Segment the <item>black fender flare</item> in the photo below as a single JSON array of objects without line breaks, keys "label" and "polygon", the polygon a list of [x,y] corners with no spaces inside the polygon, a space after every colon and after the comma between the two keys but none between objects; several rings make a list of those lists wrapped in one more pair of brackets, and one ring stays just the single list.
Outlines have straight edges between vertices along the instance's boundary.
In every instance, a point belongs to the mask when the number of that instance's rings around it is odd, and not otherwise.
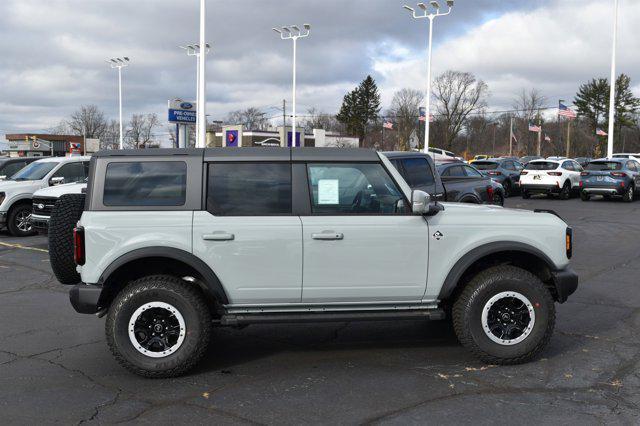
[{"label": "black fender flare", "polygon": [[474,194],[472,193],[466,193],[461,197],[459,202],[461,203],[478,204],[482,204],[482,200]]},{"label": "black fender flare", "polygon": [[501,252],[515,251],[530,254],[540,259],[549,267],[550,271],[557,271],[558,269],[550,258],[542,251],[528,244],[517,242],[494,242],[479,246],[464,254],[456,263],[449,272],[440,291],[438,299],[443,301],[452,295],[464,273],[478,260],[489,255]]},{"label": "black fender flare", "polygon": [[193,254],[180,249],[169,247],[144,247],[146,248],[137,249],[127,253],[114,260],[103,272],[100,277],[97,284],[103,286],[116,271],[121,267],[133,261],[148,258],[166,258],[176,260],[185,264],[191,267],[201,275],[208,290],[216,299],[219,303],[225,305],[230,302],[219,279],[213,270],[203,261]]}]

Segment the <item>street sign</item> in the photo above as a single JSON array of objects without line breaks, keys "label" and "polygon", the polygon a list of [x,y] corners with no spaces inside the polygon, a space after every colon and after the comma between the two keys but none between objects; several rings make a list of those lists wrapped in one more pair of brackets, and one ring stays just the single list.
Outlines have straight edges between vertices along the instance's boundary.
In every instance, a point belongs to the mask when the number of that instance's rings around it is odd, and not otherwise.
[{"label": "street sign", "polygon": [[168,101],[168,120],[170,123],[191,124],[196,123],[197,119],[197,106],[195,102],[185,101],[178,99]]}]

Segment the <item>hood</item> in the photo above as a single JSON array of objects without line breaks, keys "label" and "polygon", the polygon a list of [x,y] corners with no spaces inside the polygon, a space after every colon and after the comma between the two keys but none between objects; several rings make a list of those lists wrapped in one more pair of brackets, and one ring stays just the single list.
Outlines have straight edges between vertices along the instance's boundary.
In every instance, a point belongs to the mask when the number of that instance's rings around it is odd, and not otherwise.
[{"label": "hood", "polygon": [[40,179],[36,181],[0,181],[0,192],[11,193],[11,194],[24,192],[25,193],[33,192],[37,190],[42,187],[43,183]]},{"label": "hood", "polygon": [[63,195],[68,194],[80,194],[87,187],[87,183],[71,183],[61,185],[53,186],[41,189],[35,192],[33,196],[36,197],[43,197],[58,198]]},{"label": "hood", "polygon": [[521,209],[506,208],[494,205],[481,205],[462,203],[441,203],[445,208],[445,212],[449,219],[458,218],[456,221],[462,224],[471,221],[476,224],[483,223],[489,225],[499,225],[507,223],[528,226],[535,223],[539,224],[544,223],[551,225],[561,223],[565,224],[563,220],[551,213],[543,212],[537,213],[533,211]]}]

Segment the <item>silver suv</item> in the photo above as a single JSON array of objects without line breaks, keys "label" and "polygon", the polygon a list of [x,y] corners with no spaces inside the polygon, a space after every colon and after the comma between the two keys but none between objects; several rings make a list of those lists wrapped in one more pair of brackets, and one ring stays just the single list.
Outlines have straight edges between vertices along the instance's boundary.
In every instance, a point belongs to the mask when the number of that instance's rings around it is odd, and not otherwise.
[{"label": "silver suv", "polygon": [[[133,372],[150,378],[180,375],[194,366],[204,355],[214,326],[244,326],[250,324],[369,320],[440,319],[451,317],[459,340],[484,361],[495,364],[513,364],[528,361],[540,353],[550,339],[555,323],[555,302],[563,302],[577,289],[578,277],[569,267],[572,248],[572,229],[552,212],[534,212],[497,207],[432,202],[429,193],[411,189],[385,157],[368,150],[322,148],[224,148],[220,149],[125,152],[100,152],[93,157],[85,203],[72,198],[85,195],[65,195],[57,204],[51,219],[54,228],[58,209],[67,222],[72,217],[70,231],[81,215],[73,236],[77,278],[64,280],[80,282],[69,291],[72,305],[79,313],[105,315],[108,345],[119,362]],[[67,236],[60,233],[49,244],[61,244]],[[52,256],[54,266],[61,259]]]}]

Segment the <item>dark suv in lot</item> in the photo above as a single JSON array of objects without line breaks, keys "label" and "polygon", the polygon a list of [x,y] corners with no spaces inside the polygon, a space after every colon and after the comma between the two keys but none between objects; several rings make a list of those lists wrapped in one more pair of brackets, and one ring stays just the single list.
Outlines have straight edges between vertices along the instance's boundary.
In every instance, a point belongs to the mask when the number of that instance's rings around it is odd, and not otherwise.
[{"label": "dark suv in lot", "polygon": [[624,201],[629,202],[633,201],[637,193],[640,189],[640,163],[634,160],[619,158],[601,159],[593,161],[586,166],[585,170],[581,173],[580,188],[582,201],[588,201],[594,195],[602,195],[606,199],[613,197],[621,197]]},{"label": "dark suv in lot", "polygon": [[514,194],[519,188],[519,184],[520,174],[524,167],[519,161],[508,158],[500,158],[496,159],[493,159],[481,161],[475,161],[472,165],[484,175],[488,176],[499,183],[504,187],[505,195],[507,198]]},{"label": "dark suv in lot", "polygon": [[503,205],[505,196],[503,187],[489,177],[482,174],[474,167],[457,160],[449,162],[435,163],[431,157],[425,154],[416,152],[386,152],[385,155],[412,188],[424,191],[430,194],[439,201],[457,202],[477,204],[490,204]]}]

